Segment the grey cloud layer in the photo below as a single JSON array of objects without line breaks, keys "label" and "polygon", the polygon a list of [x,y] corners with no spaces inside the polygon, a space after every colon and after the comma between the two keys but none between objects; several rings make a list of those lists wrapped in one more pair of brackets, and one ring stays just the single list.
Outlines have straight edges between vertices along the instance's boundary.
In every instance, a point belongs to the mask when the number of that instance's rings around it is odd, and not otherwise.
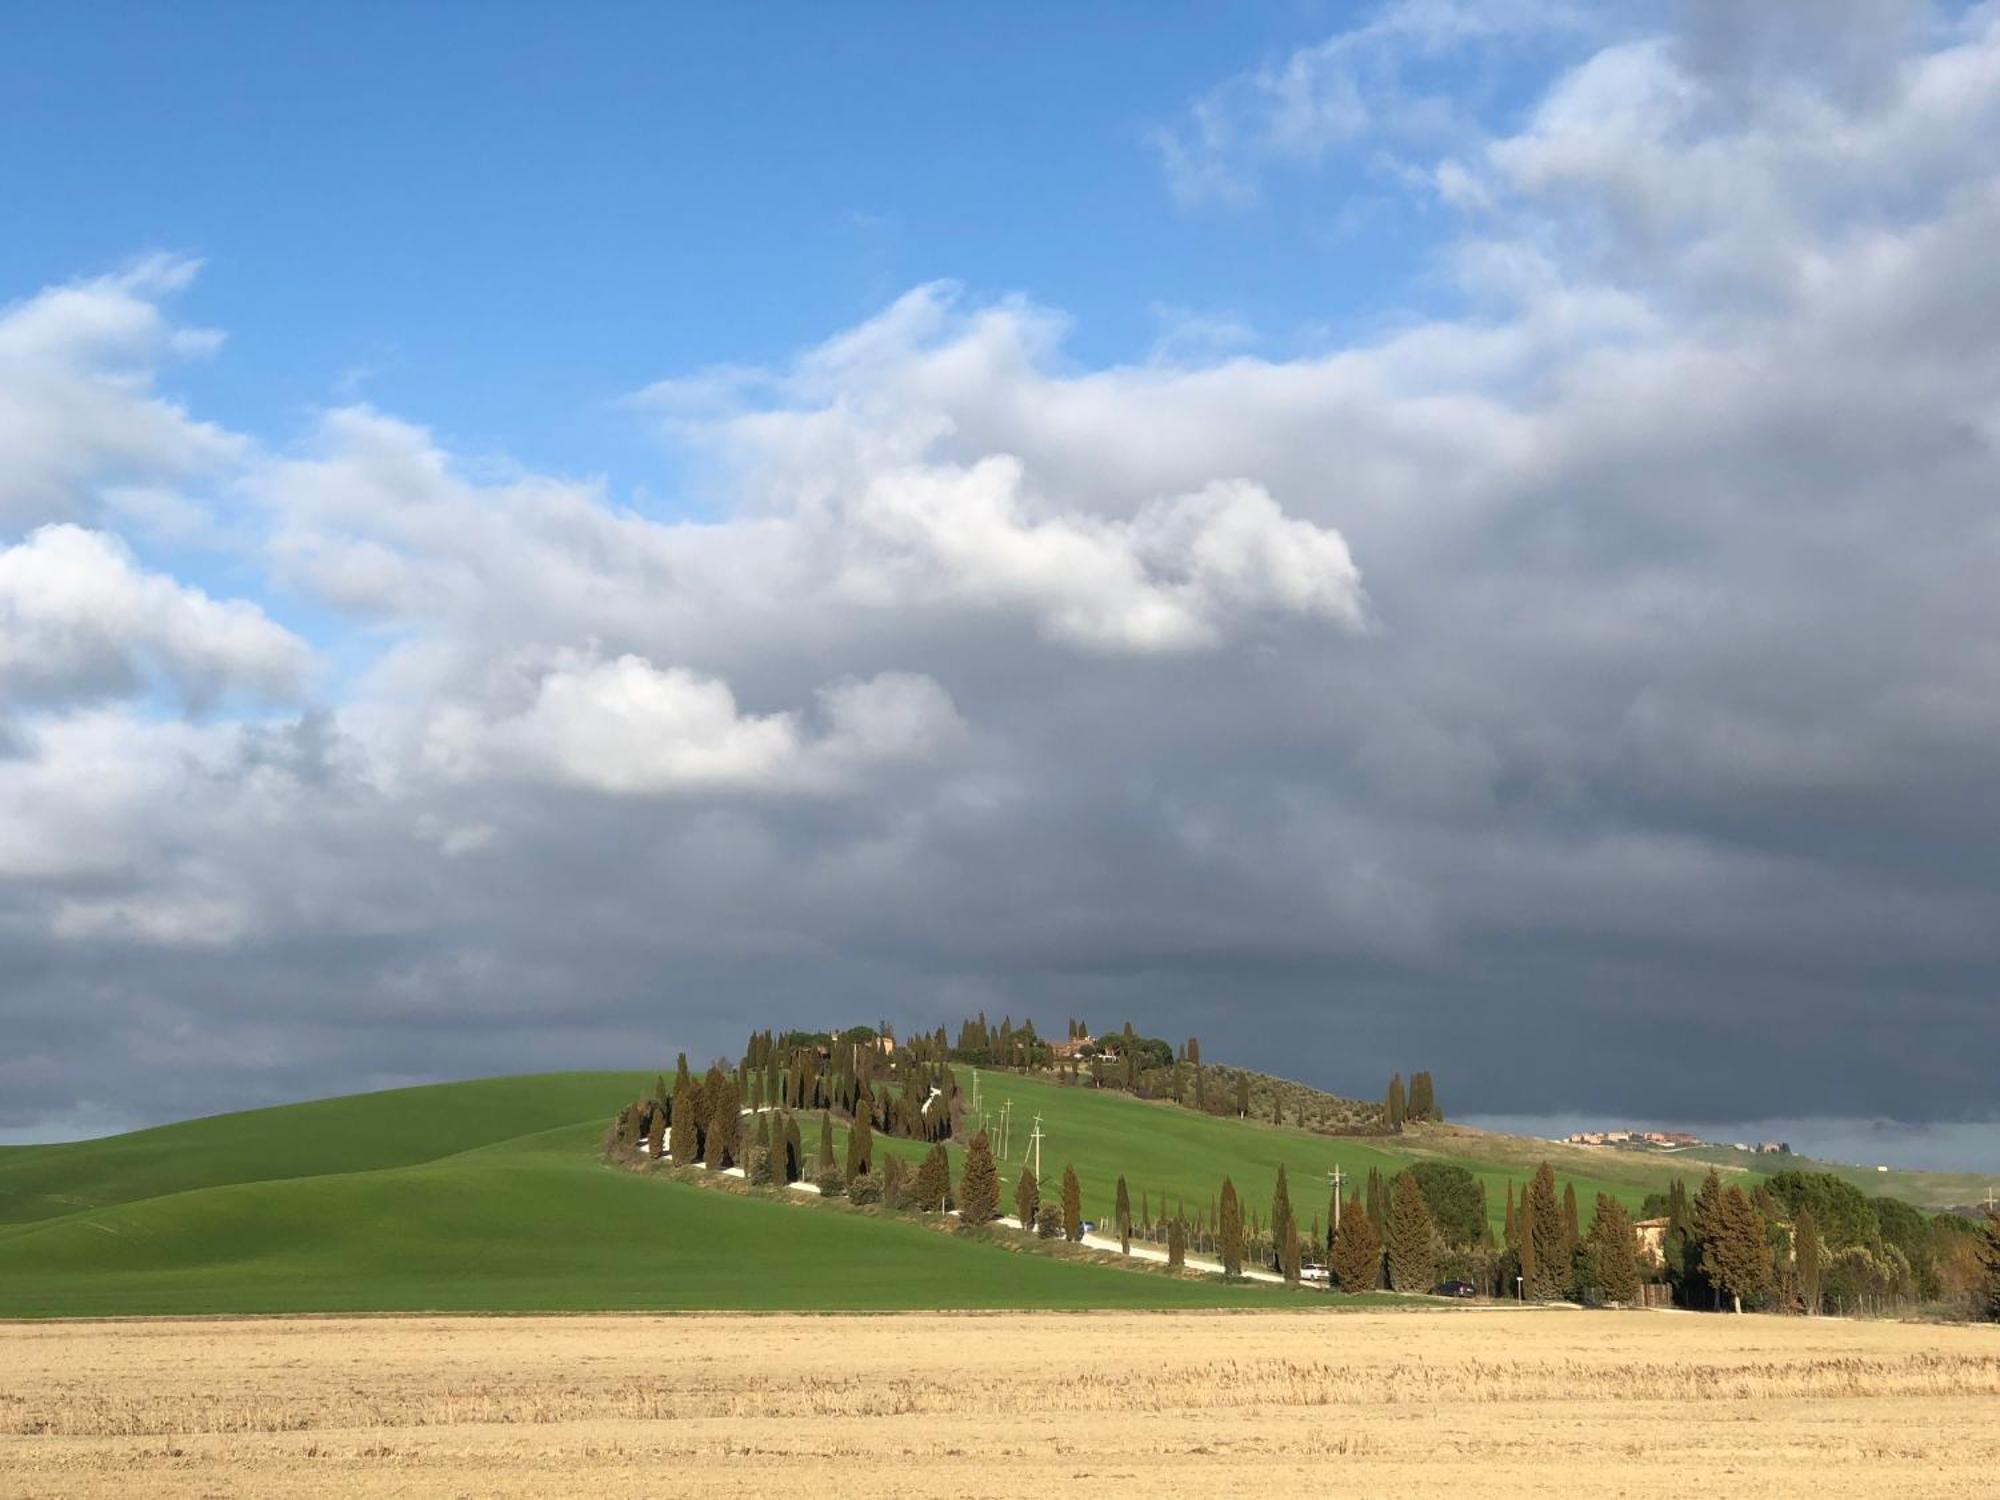
[{"label": "grey cloud layer", "polygon": [[[634,403],[703,455],[730,509],[716,522],[662,522],[551,476],[473,479],[419,427],[368,409],[332,412],[297,450],[266,451],[151,394],[159,361],[200,349],[160,309],[179,272],[156,268],[31,299],[0,318],[0,424],[64,381],[67,428],[0,464],[0,741],[0,1129],[135,1117],[417,1076],[634,1058],[732,1043],[747,1016],[1127,1015],[1223,1055],[1372,1091],[1391,1067],[1431,1066],[1454,1106],[1712,1116],[1990,1114],[2000,1031],[1990,1000],[2000,892],[2000,531],[1999,14],[1867,9],[1882,47],[1781,62],[1701,7],[1678,34],[1602,39],[1509,137],[1453,132],[1415,179],[1467,216],[1457,259],[1480,312],[1311,359],[1068,371],[1050,311],[926,286],[784,369],[675,379]],[[304,648],[251,605],[210,600],[137,561],[109,532],[185,523],[200,497],[197,533],[251,548],[273,584],[341,610],[381,651],[336,702],[286,707],[316,680]],[[1368,46],[1444,46],[1451,7],[1402,7],[1410,16]],[[84,586],[52,590],[56,550]]]}]

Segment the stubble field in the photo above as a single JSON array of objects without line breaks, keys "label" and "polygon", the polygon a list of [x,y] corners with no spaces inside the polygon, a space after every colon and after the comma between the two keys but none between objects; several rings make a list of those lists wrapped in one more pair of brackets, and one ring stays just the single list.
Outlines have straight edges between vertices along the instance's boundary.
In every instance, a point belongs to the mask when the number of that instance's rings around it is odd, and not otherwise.
[{"label": "stubble field", "polygon": [[1831,1321],[1491,1309],[1440,1312],[292,1319],[0,1325],[0,1496],[652,1495],[797,1496],[824,1491],[1016,1496],[1080,1483],[1155,1496],[1279,1493],[1657,1496],[1699,1476],[1711,1492],[1856,1497],[1993,1495],[2000,1490],[2000,1330]]}]

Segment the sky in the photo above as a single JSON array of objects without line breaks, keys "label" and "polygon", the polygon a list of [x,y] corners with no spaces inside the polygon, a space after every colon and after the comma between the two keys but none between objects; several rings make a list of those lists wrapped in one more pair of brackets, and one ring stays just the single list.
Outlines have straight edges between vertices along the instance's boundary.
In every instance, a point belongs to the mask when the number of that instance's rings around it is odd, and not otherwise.
[{"label": "sky", "polygon": [[1821,1120],[1830,1139],[1948,1140],[1954,1165],[2000,1160],[2000,588],[2000,5],[1886,0],[1677,0],[1604,7],[1540,0],[1209,7],[49,6],[0,21],[0,1140],[57,1139],[233,1107],[439,1078],[735,1053],[750,1025],[1023,1016],[1200,1037],[1207,1055],[1374,1096],[1393,1070],[1430,1069],[1448,1112],[1556,1120]]}]

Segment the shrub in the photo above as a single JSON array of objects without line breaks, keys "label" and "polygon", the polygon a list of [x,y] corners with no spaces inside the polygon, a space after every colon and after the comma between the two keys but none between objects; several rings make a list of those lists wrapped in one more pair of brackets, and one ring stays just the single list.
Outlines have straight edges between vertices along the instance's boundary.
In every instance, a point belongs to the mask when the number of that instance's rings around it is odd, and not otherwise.
[{"label": "shrub", "polygon": [[857,1204],[876,1204],[883,1201],[884,1194],[882,1182],[870,1173],[857,1176],[847,1183],[847,1190],[850,1200]]},{"label": "shrub", "polygon": [[1036,1233],[1040,1239],[1055,1239],[1064,1235],[1064,1224],[1062,1212],[1058,1205],[1052,1202],[1045,1202],[1040,1207],[1036,1222]]}]

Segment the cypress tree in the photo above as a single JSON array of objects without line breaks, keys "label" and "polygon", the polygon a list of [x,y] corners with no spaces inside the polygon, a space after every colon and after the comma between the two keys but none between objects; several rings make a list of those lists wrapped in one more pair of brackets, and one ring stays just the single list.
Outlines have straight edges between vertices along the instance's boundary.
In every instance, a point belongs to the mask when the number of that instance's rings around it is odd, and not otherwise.
[{"label": "cypress tree", "polygon": [[1630,1304],[1638,1299],[1640,1280],[1637,1262],[1635,1233],[1630,1218],[1621,1204],[1604,1194],[1598,1194],[1589,1238],[1599,1283],[1607,1299]]},{"label": "cypress tree", "polygon": [[1073,1167],[1066,1164],[1061,1182],[1061,1209],[1065,1236],[1069,1242],[1080,1243],[1084,1236],[1081,1202],[1080,1185]]},{"label": "cypress tree", "polygon": [[1389,1218],[1388,1257],[1391,1286],[1399,1292],[1428,1292],[1435,1281],[1434,1228],[1421,1189],[1413,1175],[1406,1170],[1395,1177]]},{"label": "cypress tree", "polygon": [[950,1192],[948,1156],[942,1143],[936,1143],[925,1157],[918,1170],[914,1190],[915,1205],[924,1210],[934,1212],[943,1210]]},{"label": "cypress tree", "polygon": [[1536,1250],[1538,1236],[1535,1224],[1534,1198],[1531,1191],[1523,1191],[1516,1218],[1517,1234],[1518,1277],[1517,1295],[1523,1298],[1539,1295],[1538,1288],[1539,1269]]},{"label": "cypress tree", "polygon": [[727,1077],[719,1077],[710,1089],[711,1102],[710,1119],[704,1144],[706,1165],[712,1169],[721,1169],[734,1164],[739,1153],[739,1136],[741,1124],[740,1108],[734,1084]]},{"label": "cypress tree", "polygon": [[1372,1220],[1358,1199],[1347,1205],[1333,1237],[1329,1268],[1333,1279],[1341,1291],[1348,1293],[1373,1291],[1379,1286],[1381,1266],[1381,1242]]},{"label": "cypress tree", "polygon": [[1241,1277],[1243,1256],[1243,1228],[1240,1205],[1232,1182],[1225,1177],[1221,1190],[1218,1227],[1219,1248],[1225,1279],[1235,1280]]},{"label": "cypress tree", "polygon": [[1581,1241],[1578,1205],[1573,1183],[1566,1183],[1564,1187],[1563,1200],[1565,1243],[1568,1256],[1572,1258]]},{"label": "cypress tree", "polygon": [[1250,1103],[1249,1081],[1247,1075],[1239,1074],[1236,1079],[1235,1096],[1235,1106],[1237,1115],[1241,1118],[1248,1118]]},{"label": "cypress tree", "polygon": [[1808,1206],[1801,1206],[1794,1224],[1793,1247],[1800,1297],[1804,1313],[1809,1316],[1818,1315],[1822,1306],[1822,1252],[1817,1222]]},{"label": "cypress tree", "polygon": [[1288,1220],[1282,1242],[1281,1270],[1286,1283],[1295,1286],[1301,1281],[1302,1266],[1301,1241],[1296,1224]]},{"label": "cypress tree", "polygon": [[1741,1313],[1744,1298],[1755,1298],[1770,1287],[1773,1268],[1760,1214],[1739,1187],[1731,1186],[1722,1193],[1711,1216],[1712,1233],[1703,1239],[1701,1256],[1703,1272],[1720,1291],[1731,1298],[1734,1311]]},{"label": "cypress tree", "polygon": [[1169,1268],[1184,1268],[1186,1258],[1187,1230],[1183,1219],[1177,1216],[1169,1221],[1167,1248]]},{"label": "cypress tree", "polygon": [[1562,1212],[1556,1193],[1553,1169],[1546,1163],[1541,1163],[1532,1179],[1526,1199],[1530,1217],[1522,1226],[1523,1252],[1523,1275],[1528,1276],[1527,1264],[1529,1253],[1526,1247],[1532,1229],[1532,1257],[1534,1269],[1529,1284],[1530,1294],[1544,1300],[1560,1298],[1568,1288],[1570,1280],[1570,1255]]},{"label": "cypress tree", "polygon": [[850,1126],[847,1146],[845,1175],[850,1184],[856,1179],[869,1174],[872,1167],[872,1132],[867,1111],[857,1113]]},{"label": "cypress tree", "polygon": [[1271,1227],[1274,1268],[1282,1271],[1288,1236],[1293,1233],[1294,1227],[1285,1166],[1281,1162],[1271,1204]]},{"label": "cypress tree", "polygon": [[[663,1159],[666,1148],[666,1135],[670,1105],[657,1099],[651,1112],[648,1135],[648,1151],[651,1160],[656,1163]],[[663,1076],[658,1082],[659,1088],[665,1088]]]},{"label": "cypress tree", "polygon": [[830,1114],[822,1109],[821,1127],[815,1167],[815,1179],[821,1178],[831,1175],[834,1170],[834,1158],[833,1141]]},{"label": "cypress tree", "polygon": [[1116,1181],[1114,1216],[1122,1253],[1129,1256],[1132,1231],[1132,1214],[1126,1178],[1121,1174]]},{"label": "cypress tree", "polygon": [[697,1148],[697,1133],[695,1117],[697,1110],[693,1080],[686,1074],[684,1054],[683,1065],[674,1087],[671,1109],[671,1128],[668,1149],[676,1166],[688,1166],[695,1160]]},{"label": "cypress tree", "polygon": [[1510,1248],[1515,1246],[1517,1241],[1517,1223],[1513,1185],[1510,1177],[1507,1181],[1503,1238],[1503,1244]]},{"label": "cypress tree", "polygon": [[999,1179],[986,1132],[981,1131],[975,1134],[967,1149],[959,1196],[959,1208],[962,1221],[974,1225],[984,1225],[999,1216]]},{"label": "cypress tree", "polygon": [[1407,1114],[1403,1081],[1399,1072],[1392,1076],[1386,1095],[1384,1109],[1385,1123],[1390,1132],[1399,1132],[1402,1128]]},{"label": "cypress tree", "polygon": [[1418,1121],[1429,1121],[1441,1117],[1435,1103],[1434,1091],[1431,1074],[1427,1071],[1412,1073],[1407,1108],[1408,1117]]},{"label": "cypress tree", "polygon": [[1024,1230],[1032,1231],[1035,1227],[1039,1205],[1039,1185],[1031,1167],[1024,1164],[1017,1182],[1014,1200],[1017,1219]]},{"label": "cypress tree", "polygon": [[886,1154],[881,1175],[883,1203],[889,1209],[899,1209],[904,1206],[908,1195],[905,1166],[900,1158],[892,1154]]}]

